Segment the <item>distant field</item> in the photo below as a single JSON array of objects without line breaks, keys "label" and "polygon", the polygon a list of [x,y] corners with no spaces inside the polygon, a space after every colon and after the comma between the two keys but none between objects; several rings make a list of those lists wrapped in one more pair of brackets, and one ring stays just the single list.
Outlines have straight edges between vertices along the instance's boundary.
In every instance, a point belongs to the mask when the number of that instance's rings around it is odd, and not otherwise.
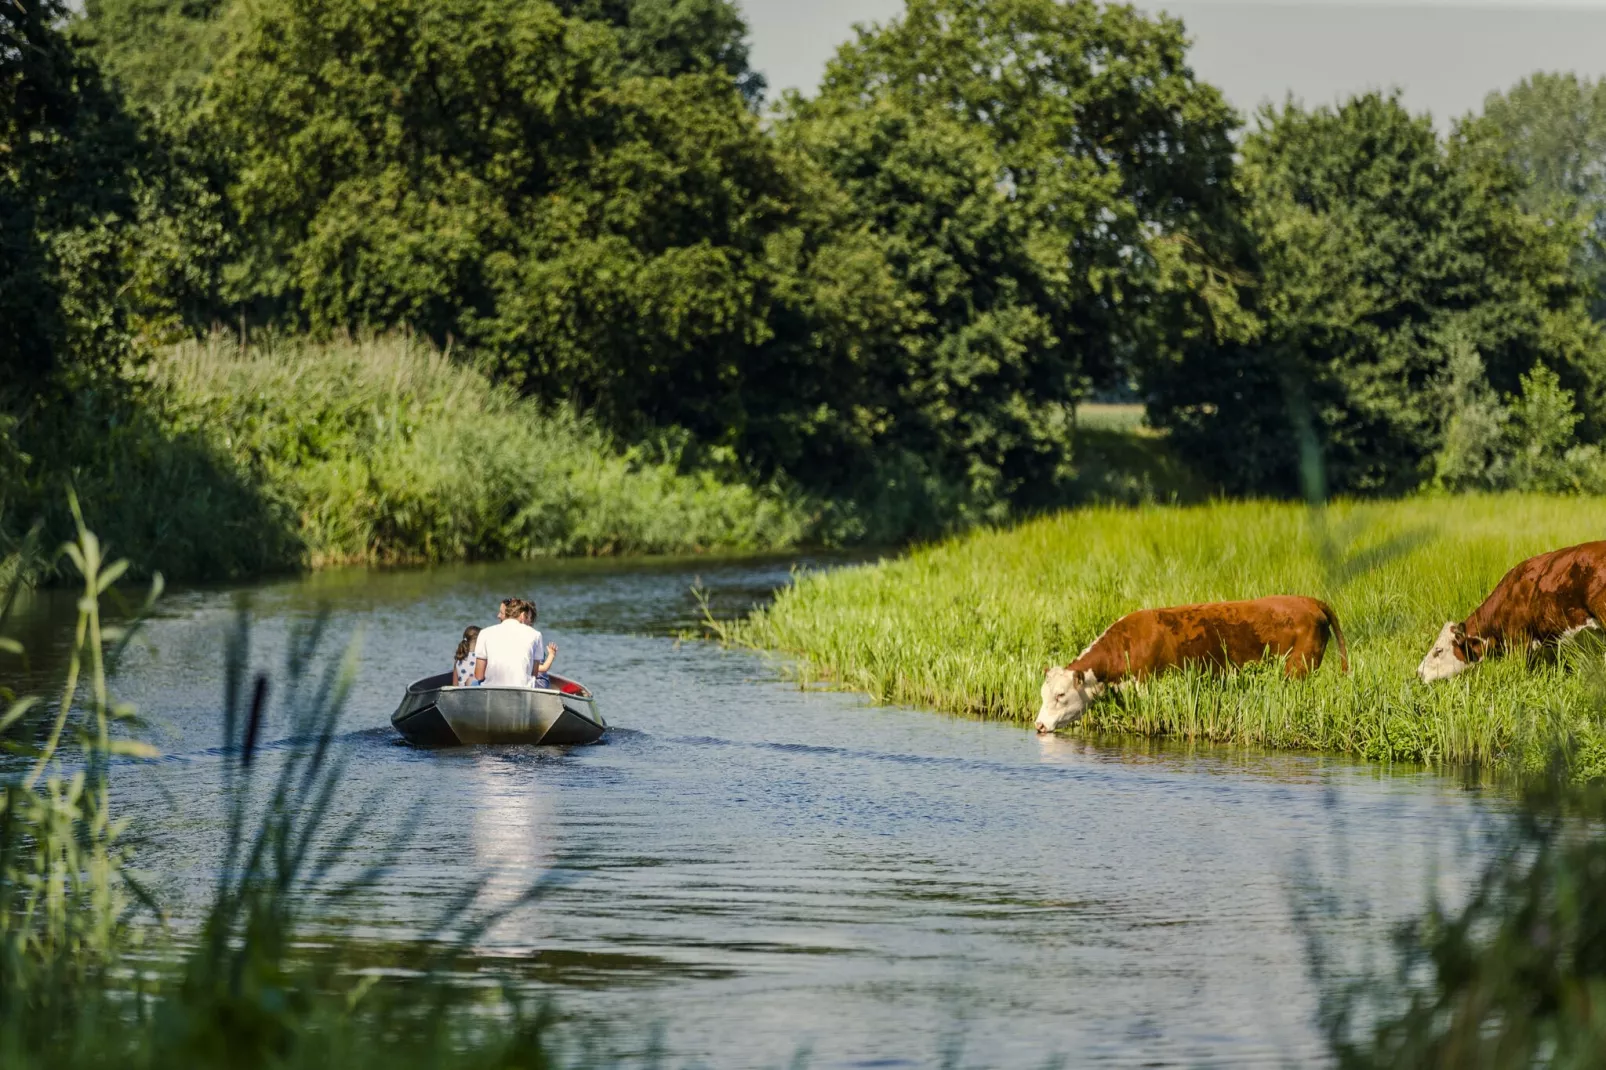
[{"label": "distant field", "polygon": [[1130,434],[1152,434],[1144,420],[1144,407],[1140,404],[1119,404],[1085,403],[1078,406],[1076,412],[1078,430],[1106,431]]},{"label": "distant field", "polygon": [[1142,404],[1084,404],[1077,407],[1073,462],[1076,472],[1074,501],[1087,504],[1187,503],[1210,498],[1210,490],[1171,449],[1164,436],[1147,425]]},{"label": "distant field", "polygon": [[1511,565],[1533,553],[1606,535],[1606,500],[1512,495],[1422,498],[1390,503],[1342,503],[1317,514],[1294,504],[1247,502],[1188,507],[1096,508],[1066,512],[1005,531],[978,532],[878,564],[803,577],[771,606],[730,629],[729,639],[794,655],[802,680],[864,691],[879,700],[1025,723],[1035,715],[1043,667],[1069,661],[1112,620],[1136,608],[1279,593],[1313,594],[1335,604],[1351,647],[1352,675],[1342,676],[1335,657],[1309,681],[1286,684],[1275,671],[1255,669],[1225,678],[1178,672],[1095,709],[1078,730],[1353,753],[1375,759],[1506,764],[1537,763],[1559,728],[1578,734],[1585,774],[1606,774],[1606,731],[1602,731],[1600,680],[1578,647],[1558,665],[1529,667],[1508,658],[1431,687],[1417,682],[1413,670],[1445,620],[1466,616]]}]

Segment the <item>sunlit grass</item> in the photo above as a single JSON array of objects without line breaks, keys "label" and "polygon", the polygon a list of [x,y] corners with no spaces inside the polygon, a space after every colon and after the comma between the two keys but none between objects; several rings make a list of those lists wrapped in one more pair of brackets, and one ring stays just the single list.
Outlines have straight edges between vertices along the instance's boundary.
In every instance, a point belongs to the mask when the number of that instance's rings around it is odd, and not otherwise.
[{"label": "sunlit grass", "polygon": [[170,349],[153,364],[153,380],[177,429],[208,442],[288,518],[304,564],[430,562],[585,554],[658,553],[786,548],[803,538],[810,522],[802,503],[780,492],[719,478],[707,471],[684,472],[665,451],[620,450],[594,425],[569,410],[528,401],[426,346],[397,335],[375,340],[317,344],[289,340],[244,348],[223,337]]},{"label": "sunlit grass", "polygon": [[1310,680],[1290,683],[1265,668],[1222,678],[1191,672],[1169,674],[1112,701],[1097,703],[1078,731],[1132,733],[1202,741],[1347,752],[1377,759],[1524,764],[1542,761],[1557,730],[1577,733],[1585,772],[1606,771],[1606,735],[1596,714],[1598,649],[1577,648],[1549,666],[1506,658],[1432,687],[1418,682],[1413,671],[1445,620],[1467,616],[1512,564],[1544,550],[1606,536],[1606,501],[1510,495],[1337,504],[1317,514],[1295,504],[1248,502],[1191,507],[1099,508],[1067,512],[1002,531],[978,532],[870,566],[801,577],[772,604],[729,630],[730,639],[793,654],[802,679],[866,692],[878,700],[1025,723],[1035,715],[1044,666],[1069,662],[1114,619],[1137,608],[1295,592],[1320,597],[1335,605],[1350,646],[1352,674],[1340,675],[1335,656]]}]

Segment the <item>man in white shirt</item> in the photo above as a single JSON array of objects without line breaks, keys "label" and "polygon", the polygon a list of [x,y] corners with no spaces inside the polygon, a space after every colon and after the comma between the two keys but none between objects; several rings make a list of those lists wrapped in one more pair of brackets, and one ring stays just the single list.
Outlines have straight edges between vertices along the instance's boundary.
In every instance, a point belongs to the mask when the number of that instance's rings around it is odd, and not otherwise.
[{"label": "man in white shirt", "polygon": [[545,646],[540,632],[520,620],[523,600],[512,599],[503,603],[505,618],[496,625],[484,629],[479,633],[474,650],[475,664],[474,679],[483,686],[532,687],[536,670],[545,660]]}]

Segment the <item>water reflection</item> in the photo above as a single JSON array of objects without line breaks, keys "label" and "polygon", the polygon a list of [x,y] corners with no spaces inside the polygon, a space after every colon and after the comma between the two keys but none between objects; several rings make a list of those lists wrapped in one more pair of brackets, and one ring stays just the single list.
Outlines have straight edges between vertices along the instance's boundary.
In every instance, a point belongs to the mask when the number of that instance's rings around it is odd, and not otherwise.
[{"label": "water reflection", "polygon": [[549,788],[538,780],[519,775],[518,764],[508,754],[486,748],[472,754],[467,782],[470,839],[473,845],[472,870],[483,875],[477,907],[488,913],[501,913],[518,901],[553,864],[557,853],[553,836],[555,809]]}]

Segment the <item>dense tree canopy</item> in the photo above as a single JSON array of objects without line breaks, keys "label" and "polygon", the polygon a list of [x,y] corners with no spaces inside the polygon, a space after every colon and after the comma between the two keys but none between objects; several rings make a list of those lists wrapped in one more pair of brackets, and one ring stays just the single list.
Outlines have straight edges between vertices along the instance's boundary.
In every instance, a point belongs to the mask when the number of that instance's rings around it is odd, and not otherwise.
[{"label": "dense tree canopy", "polygon": [[750,103],[758,103],[766,86],[762,76],[750,68],[746,22],[730,0],[556,0],[560,11],[577,18],[601,22],[616,29],[627,73],[667,77],[679,74],[722,70],[730,76]]},{"label": "dense tree canopy", "polygon": [[[794,169],[761,128],[726,70],[697,68],[671,76],[630,73],[617,34],[606,24],[563,15],[549,3],[497,0],[407,0],[380,6],[349,0],[280,0],[243,9],[232,47],[209,76],[205,100],[209,120],[232,152],[229,200],[239,217],[246,252],[228,273],[234,299],[264,315],[321,331],[403,324],[455,346],[527,393],[581,404],[621,431],[680,425],[705,442],[730,447],[761,469],[808,461],[832,450],[821,437],[852,378],[836,367],[849,334],[821,318],[829,308],[878,299],[881,287],[817,276],[851,268],[856,237],[815,220],[808,169]],[[822,284],[848,295],[825,297]]]},{"label": "dense tree canopy", "polygon": [[1606,80],[1592,82],[1571,73],[1555,74],[1538,73],[1504,93],[1492,93],[1486,101],[1484,113],[1508,160],[1529,180],[1520,200],[1528,210],[1554,218],[1576,217],[1583,228],[1578,252],[1580,268],[1592,290],[1592,305],[1595,318],[1606,321]]},{"label": "dense tree canopy", "polygon": [[1592,412],[1599,412],[1606,372],[1598,330],[1589,322],[1581,288],[1568,267],[1574,234],[1520,209],[1521,180],[1492,149],[1485,125],[1465,123],[1447,143],[1436,135],[1427,116],[1411,116],[1395,98],[1371,94],[1332,108],[1267,110],[1243,146],[1240,176],[1259,277],[1250,307],[1261,323],[1253,342],[1195,347],[1179,363],[1158,363],[1148,375],[1153,415],[1229,489],[1286,492],[1298,490],[1301,431],[1315,435],[1333,488],[1350,491],[1400,491],[1423,481],[1442,438],[1443,411],[1437,397],[1446,372],[1451,337],[1475,348],[1496,391],[1518,392],[1520,378],[1538,363],[1554,369]]},{"label": "dense tree canopy", "polygon": [[136,129],[92,62],[77,52],[59,30],[65,9],[55,1],[0,5],[0,387],[27,392],[62,392],[118,371],[130,352],[127,308],[117,298],[128,281],[128,250],[123,239],[136,213],[138,176],[145,154]]},{"label": "dense tree canopy", "polygon": [[1177,303],[1175,285],[1193,262],[1208,261],[1230,212],[1233,114],[1216,90],[1197,81],[1186,64],[1181,24],[1083,0],[912,0],[902,18],[861,33],[839,51],[815,100],[792,100],[781,135],[806,149],[844,189],[859,221],[881,239],[918,320],[883,363],[881,392],[902,422],[899,440],[981,494],[1019,501],[1048,496],[1068,464],[1070,408],[1090,386],[1124,380],[1139,344],[1168,344],[1197,326],[1206,304],[1198,289]]}]

